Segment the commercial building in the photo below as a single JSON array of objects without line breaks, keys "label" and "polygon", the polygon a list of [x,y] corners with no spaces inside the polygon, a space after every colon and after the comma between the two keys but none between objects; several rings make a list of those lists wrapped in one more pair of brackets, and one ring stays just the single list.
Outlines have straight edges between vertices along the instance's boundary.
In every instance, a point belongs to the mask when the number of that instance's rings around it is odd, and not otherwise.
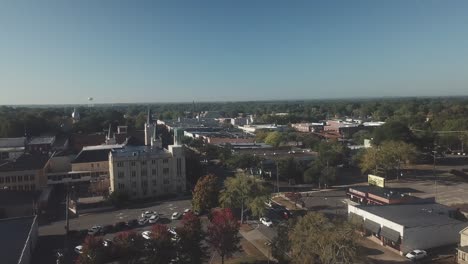
[{"label": "commercial building", "polygon": [[297,123],[295,124],[291,124],[291,127],[297,131],[300,132],[308,133],[311,132],[319,133],[323,131],[324,127],[324,123]]},{"label": "commercial building", "polygon": [[468,223],[455,219],[456,211],[452,208],[440,204],[432,203],[421,204],[374,205],[373,206],[357,205],[348,204],[348,215],[350,220],[361,226],[363,232],[367,235],[372,237],[382,245],[390,247],[403,254],[415,249],[427,249],[454,244],[458,243],[459,237],[459,232],[464,228],[468,226]]},{"label": "commercial building", "polygon": [[33,253],[37,244],[38,234],[38,225],[36,216],[29,216],[27,217],[9,218],[0,220],[0,232],[2,235],[0,239],[0,255],[1,263],[27,264],[31,263]]},{"label": "commercial building", "polygon": [[26,138],[24,137],[19,137],[15,138],[0,138],[0,161],[2,160],[15,159],[24,154],[25,150],[26,142]]},{"label": "commercial building", "polygon": [[120,191],[128,194],[131,199],[138,199],[161,196],[169,194],[180,194],[186,192],[186,177],[184,149],[180,142],[182,133],[179,131],[174,131],[174,145],[169,145],[167,150],[161,147],[161,143],[156,134],[155,125],[148,119],[145,125],[145,134],[147,135],[146,146],[126,146],[120,149],[113,149],[109,154],[110,192]]},{"label": "commercial building", "polygon": [[459,245],[457,249],[457,260],[459,264],[468,264],[468,227],[460,231],[460,241]]},{"label": "commercial building", "polygon": [[49,156],[41,154],[25,154],[14,160],[2,161],[0,164],[0,188],[4,188],[15,191],[15,190],[22,191],[32,191],[42,189],[47,186],[47,181],[45,175],[45,170],[49,160]]},{"label": "commercial building", "polygon": [[384,205],[393,204],[414,203],[418,198],[398,189],[392,188],[384,188],[376,186],[368,185],[370,186],[353,186],[348,188],[347,194],[350,199],[355,202],[365,205]]},{"label": "commercial building", "polygon": [[52,151],[56,138],[55,136],[40,136],[38,137],[32,137],[27,144],[27,148],[28,152],[33,153],[41,153],[46,154]]}]

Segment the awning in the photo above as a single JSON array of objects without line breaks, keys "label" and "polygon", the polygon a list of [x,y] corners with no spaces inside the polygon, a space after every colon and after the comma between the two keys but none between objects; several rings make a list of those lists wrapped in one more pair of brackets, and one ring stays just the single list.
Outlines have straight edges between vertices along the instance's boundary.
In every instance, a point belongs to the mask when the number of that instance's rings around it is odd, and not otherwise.
[{"label": "awning", "polygon": [[396,231],[385,226],[383,226],[380,234],[383,238],[384,237],[393,242],[398,243],[400,239],[400,235],[399,232]]},{"label": "awning", "polygon": [[377,223],[368,219],[365,219],[364,224],[364,228],[372,232],[377,234],[379,233],[381,228],[380,224]]}]

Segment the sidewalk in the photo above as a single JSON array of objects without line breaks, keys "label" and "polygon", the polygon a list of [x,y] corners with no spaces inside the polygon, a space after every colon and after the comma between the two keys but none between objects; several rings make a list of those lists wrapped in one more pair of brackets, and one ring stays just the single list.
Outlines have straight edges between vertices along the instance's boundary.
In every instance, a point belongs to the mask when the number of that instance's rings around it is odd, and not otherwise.
[{"label": "sidewalk", "polygon": [[270,242],[267,237],[263,235],[260,231],[256,229],[252,229],[249,225],[243,225],[240,229],[240,233],[243,237],[257,248],[267,259],[274,260],[271,255],[271,249],[269,245],[266,245],[266,243]]}]

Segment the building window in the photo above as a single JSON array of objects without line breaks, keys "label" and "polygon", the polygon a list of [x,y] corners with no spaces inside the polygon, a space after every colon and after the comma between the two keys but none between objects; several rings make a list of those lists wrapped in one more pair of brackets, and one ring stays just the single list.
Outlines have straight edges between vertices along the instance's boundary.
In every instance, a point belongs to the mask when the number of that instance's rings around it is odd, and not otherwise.
[{"label": "building window", "polygon": [[157,173],[156,169],[152,169],[152,175],[156,175],[156,171]]},{"label": "building window", "polygon": [[132,161],[131,164],[131,166],[136,166],[136,165],[135,161]]},{"label": "building window", "polygon": [[148,184],[148,182],[146,181],[142,181],[141,184],[142,188],[145,189],[147,188]]},{"label": "building window", "polygon": [[146,196],[147,194],[147,189],[143,189],[143,196]]},{"label": "building window", "polygon": [[5,182],[8,183],[10,183],[10,177],[8,176],[5,177]]},{"label": "building window", "polygon": [[151,164],[154,164],[152,165],[156,164],[156,160],[152,159],[154,160],[151,160]]},{"label": "building window", "polygon": [[163,164],[167,164],[168,163],[168,159],[163,159]]},{"label": "building window", "polygon": [[152,180],[152,185],[155,186],[157,185],[157,181],[156,180]]},{"label": "building window", "polygon": [[120,171],[118,173],[118,178],[124,178],[124,172]]},{"label": "building window", "polygon": [[4,183],[4,179],[5,180],[3,177],[0,177],[0,183]]},{"label": "building window", "polygon": [[100,164],[98,162],[97,165],[98,169],[100,166]]},{"label": "building window", "polygon": [[132,177],[136,177],[136,171],[131,171],[131,175]]},{"label": "building window", "polygon": [[25,191],[29,191],[29,185],[24,185],[24,189]]},{"label": "building window", "polygon": [[122,183],[118,183],[118,189],[120,190],[124,190],[125,189],[125,185]]},{"label": "building window", "polygon": [[22,182],[23,181],[23,177],[22,176],[18,176],[18,182]]},{"label": "building window", "polygon": [[169,168],[163,168],[163,174],[165,175],[169,174]]},{"label": "building window", "polygon": [[30,190],[33,191],[35,190],[35,185],[33,184],[30,185]]},{"label": "building window", "polygon": [[163,182],[163,184],[169,184],[170,183],[169,179],[164,179]]},{"label": "building window", "polygon": [[29,177],[30,181],[34,181],[35,179],[35,175],[30,175],[30,179]]},{"label": "building window", "polygon": [[146,165],[146,161],[141,161],[141,165],[143,166]]},{"label": "building window", "polygon": [[23,186],[21,185],[19,185],[18,188],[19,191],[23,191]]},{"label": "building window", "polygon": [[94,168],[94,164],[92,162],[91,164],[91,168]]},{"label": "building window", "polygon": [[132,182],[132,186],[131,184],[132,188],[136,188],[136,182]]},{"label": "building window", "polygon": [[123,162],[117,162],[117,167],[123,167]]},{"label": "building window", "polygon": [[141,170],[141,176],[144,176],[142,177],[147,176],[147,170]]},{"label": "building window", "polygon": [[11,179],[12,182],[16,182],[16,176],[12,176]]}]

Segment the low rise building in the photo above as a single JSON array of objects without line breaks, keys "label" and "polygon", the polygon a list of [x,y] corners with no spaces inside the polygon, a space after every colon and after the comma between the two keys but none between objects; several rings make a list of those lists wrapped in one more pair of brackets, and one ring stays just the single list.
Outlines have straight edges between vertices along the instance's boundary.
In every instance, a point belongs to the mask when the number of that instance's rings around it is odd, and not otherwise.
[{"label": "low rise building", "polygon": [[32,137],[27,144],[27,148],[28,152],[35,153],[41,153],[46,154],[51,152],[53,148],[56,138],[55,136],[41,136],[37,137]]},{"label": "low rise building", "polygon": [[461,231],[460,232],[460,241],[459,245],[457,249],[457,260],[459,264],[468,264],[468,226]]},{"label": "low rise building", "polygon": [[0,232],[2,235],[0,239],[0,258],[2,263],[28,264],[32,262],[32,255],[37,244],[38,234],[38,225],[36,216],[29,216],[27,217],[9,218],[0,220]]},{"label": "low rise building", "polygon": [[372,237],[382,245],[390,247],[403,254],[415,249],[422,249],[424,250],[457,243],[459,239],[459,233],[462,229],[467,227],[468,223],[455,219],[456,211],[452,208],[440,204],[432,203],[425,203],[421,204],[407,204],[385,205],[381,206],[377,205],[369,206],[348,204],[348,215],[350,220],[361,226],[363,232],[367,235]]},{"label": "low rise building", "polygon": [[313,132],[318,133],[322,132],[324,128],[324,124],[322,123],[297,123],[295,124],[291,124],[291,127],[297,131],[306,133]]},{"label": "low rise building", "polygon": [[[348,188],[347,194],[350,199],[355,202],[366,205],[383,205],[394,204],[413,203],[420,199],[407,193],[395,188],[385,188],[369,185],[371,186],[353,186]],[[431,201],[435,201],[432,198]]]},{"label": "low rise building", "polygon": [[45,171],[49,160],[49,156],[41,154],[25,154],[14,160],[4,161],[0,163],[0,188],[22,191],[31,191],[43,189],[47,186],[47,180],[45,175]]},{"label": "low rise building", "polygon": [[2,160],[15,159],[19,157],[24,154],[25,150],[26,142],[26,138],[24,137],[18,137],[16,138],[0,138],[0,161]]}]

